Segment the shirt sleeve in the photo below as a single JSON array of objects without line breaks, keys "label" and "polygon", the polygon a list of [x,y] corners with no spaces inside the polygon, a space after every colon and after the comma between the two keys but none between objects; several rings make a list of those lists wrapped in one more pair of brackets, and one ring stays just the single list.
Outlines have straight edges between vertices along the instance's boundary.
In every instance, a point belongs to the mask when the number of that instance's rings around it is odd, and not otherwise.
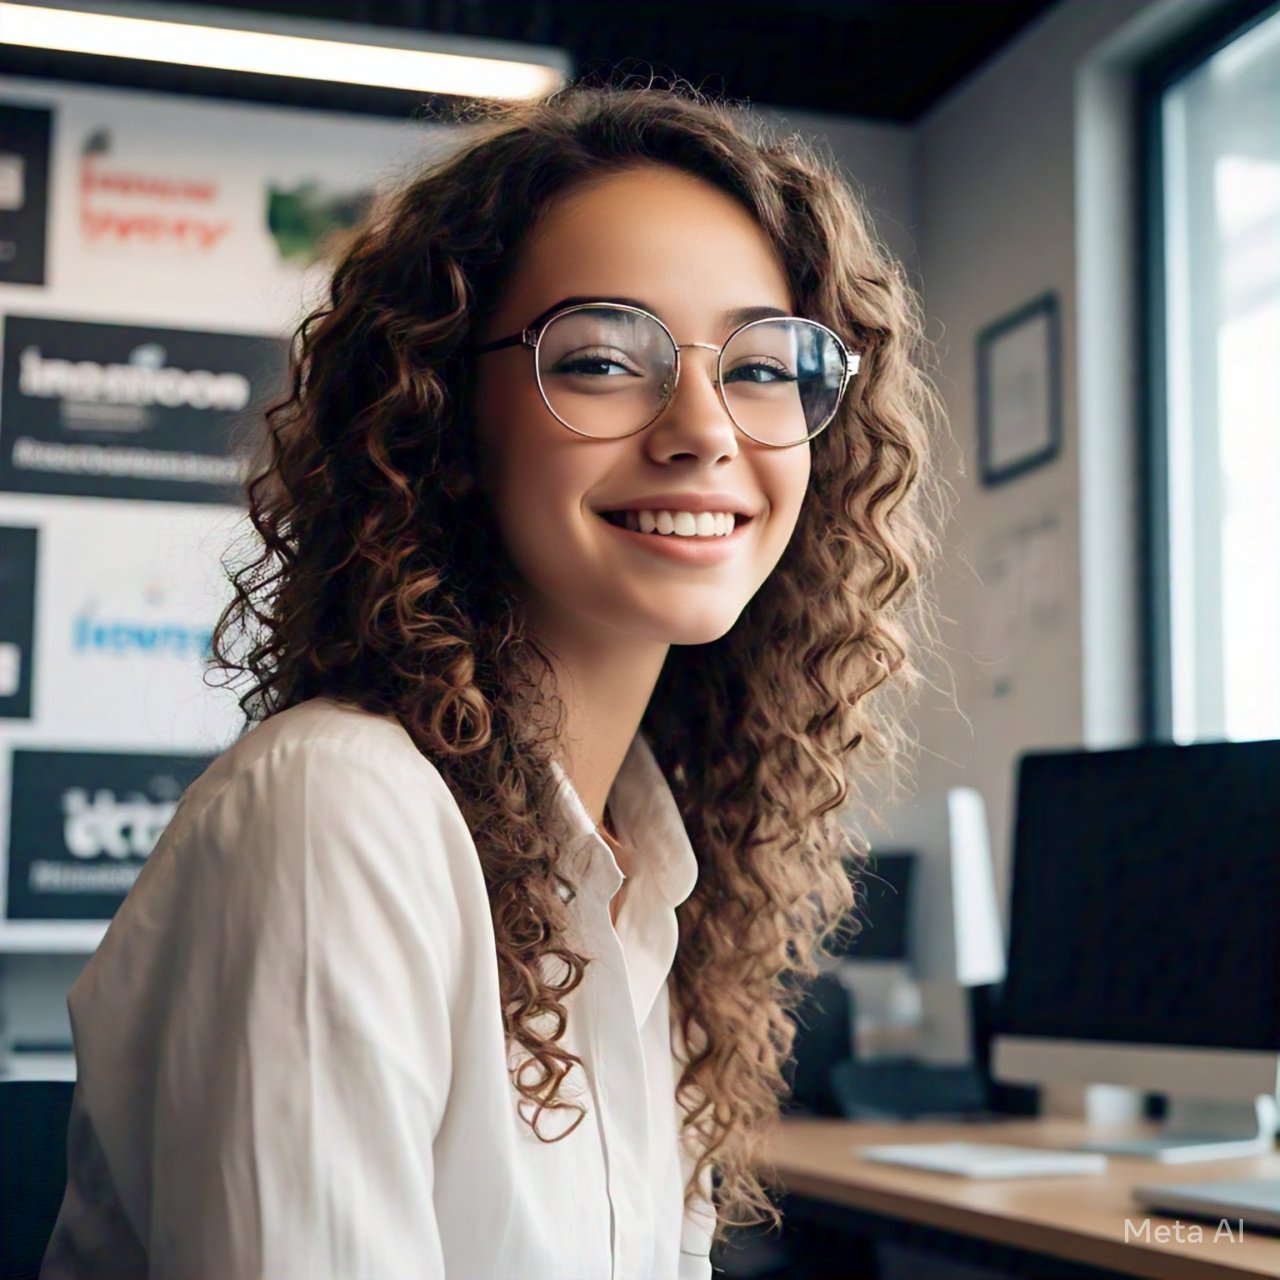
[{"label": "shirt sleeve", "polygon": [[348,744],[310,739],[278,748],[238,773],[189,825],[157,874],[176,878],[166,899],[172,914],[168,969],[150,1002],[154,1041],[134,1048],[155,1058],[149,1113],[149,1206],[137,1234],[146,1244],[150,1280],[292,1280],[444,1280],[444,1265],[433,1203],[433,1145],[448,1095],[452,1069],[450,1014],[463,938],[452,877],[466,829],[441,780],[401,761],[361,758]]}]

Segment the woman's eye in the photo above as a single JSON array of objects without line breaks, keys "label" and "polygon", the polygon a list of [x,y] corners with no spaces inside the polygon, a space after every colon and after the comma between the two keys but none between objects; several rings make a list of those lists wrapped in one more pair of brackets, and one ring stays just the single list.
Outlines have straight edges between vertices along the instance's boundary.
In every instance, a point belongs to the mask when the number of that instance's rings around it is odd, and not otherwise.
[{"label": "woman's eye", "polygon": [[611,352],[586,352],[563,357],[554,365],[554,372],[558,373],[591,376],[615,377],[621,375],[637,375],[639,371],[632,362],[626,359],[621,353]]},{"label": "woman's eye", "polygon": [[727,380],[766,384],[774,382],[795,382],[797,377],[784,366],[761,362],[756,362],[738,366],[729,373]]}]

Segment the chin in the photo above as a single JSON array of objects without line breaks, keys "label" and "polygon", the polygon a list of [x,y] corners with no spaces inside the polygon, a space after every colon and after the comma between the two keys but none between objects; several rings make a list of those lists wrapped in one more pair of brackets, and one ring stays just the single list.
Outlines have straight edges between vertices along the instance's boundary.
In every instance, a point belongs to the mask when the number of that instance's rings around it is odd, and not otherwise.
[{"label": "chin", "polygon": [[721,639],[731,631],[740,614],[729,617],[724,615],[682,619],[674,623],[669,619],[665,619],[654,630],[653,637],[671,645],[689,646],[708,644]]}]

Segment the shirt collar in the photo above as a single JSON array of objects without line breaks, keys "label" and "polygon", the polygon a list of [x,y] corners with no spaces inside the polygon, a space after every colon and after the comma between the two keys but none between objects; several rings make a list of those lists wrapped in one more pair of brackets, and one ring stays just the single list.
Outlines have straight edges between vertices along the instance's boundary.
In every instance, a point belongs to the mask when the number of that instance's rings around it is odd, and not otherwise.
[{"label": "shirt collar", "polygon": [[[662,899],[673,909],[688,898],[698,881],[698,864],[673,794],[643,734],[636,732],[607,799],[619,838],[634,848],[637,857],[632,880],[650,878]],[[553,758],[552,770],[557,782],[557,799],[570,832],[562,852],[562,864],[576,879],[585,882],[594,874],[604,875],[611,895],[624,878],[611,849],[601,836],[561,764]]]}]

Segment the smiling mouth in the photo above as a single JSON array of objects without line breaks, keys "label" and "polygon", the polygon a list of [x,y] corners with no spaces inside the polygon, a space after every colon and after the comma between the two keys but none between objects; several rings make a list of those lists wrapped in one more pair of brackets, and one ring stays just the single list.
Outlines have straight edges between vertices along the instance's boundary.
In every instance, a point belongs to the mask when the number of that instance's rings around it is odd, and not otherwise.
[{"label": "smiling mouth", "polygon": [[712,513],[713,519],[690,528],[688,519],[681,519],[666,511],[656,512],[628,510],[598,512],[610,524],[633,532],[671,538],[712,541],[729,536],[737,529],[750,521],[752,517],[737,513]]}]

